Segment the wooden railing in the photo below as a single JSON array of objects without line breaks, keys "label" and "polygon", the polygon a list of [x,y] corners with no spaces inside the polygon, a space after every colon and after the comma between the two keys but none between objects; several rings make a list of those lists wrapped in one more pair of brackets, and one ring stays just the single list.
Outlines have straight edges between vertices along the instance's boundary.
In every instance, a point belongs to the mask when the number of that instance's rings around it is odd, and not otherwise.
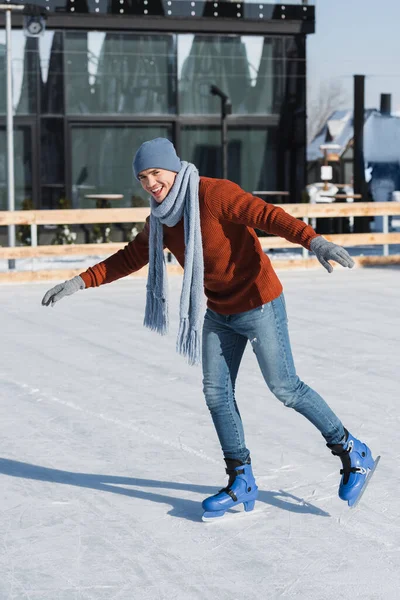
[{"label": "wooden railing", "polygon": [[[31,227],[31,246],[0,247],[0,259],[42,258],[68,256],[102,256],[109,255],[124,247],[125,243],[80,244],[62,245],[38,245],[37,227],[41,225],[81,225],[107,223],[137,223],[144,222],[149,213],[149,208],[112,208],[102,209],[19,211],[0,211],[0,226],[23,225]],[[400,203],[393,202],[383,203],[374,202],[368,203],[350,203],[308,204],[283,204],[284,210],[296,218],[301,218],[307,223],[317,218],[358,217],[383,216],[383,233],[357,233],[324,235],[328,239],[346,247],[383,245],[383,255],[356,258],[357,264],[368,264],[400,262],[400,256],[389,254],[389,244],[400,244],[400,233],[394,232],[389,233],[388,220],[390,215],[400,215]],[[70,274],[80,271],[55,269],[50,271],[10,271],[0,273],[0,281],[15,280],[63,278],[66,273]],[[303,266],[314,266],[315,260],[309,258],[307,250],[303,249],[302,259],[278,260],[274,261],[274,265],[283,268]],[[264,250],[297,247],[283,238],[273,237],[260,237],[261,244]]]}]

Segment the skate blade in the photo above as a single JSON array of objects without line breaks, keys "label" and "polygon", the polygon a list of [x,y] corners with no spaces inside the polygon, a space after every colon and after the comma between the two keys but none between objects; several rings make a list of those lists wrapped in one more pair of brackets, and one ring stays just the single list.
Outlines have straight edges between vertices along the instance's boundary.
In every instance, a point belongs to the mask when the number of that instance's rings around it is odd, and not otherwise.
[{"label": "skate blade", "polygon": [[364,493],[379,463],[381,457],[379,454],[375,460],[373,468],[370,471],[367,476],[363,486],[357,498],[353,504],[348,506],[352,509],[355,508],[358,504]]},{"label": "skate blade", "polygon": [[226,512],[220,516],[207,516],[205,512],[202,517],[202,522],[225,522],[245,517],[250,517],[251,515],[258,514],[265,512],[266,508],[255,508],[251,511],[240,511],[238,510],[230,512]]}]

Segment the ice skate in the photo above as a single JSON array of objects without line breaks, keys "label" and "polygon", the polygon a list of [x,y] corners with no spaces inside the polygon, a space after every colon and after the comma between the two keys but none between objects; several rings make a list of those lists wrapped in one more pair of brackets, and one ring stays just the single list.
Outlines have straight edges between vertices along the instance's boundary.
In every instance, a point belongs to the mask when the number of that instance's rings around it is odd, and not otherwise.
[{"label": "ice skate", "polygon": [[252,471],[251,464],[243,464],[240,460],[224,459],[227,465],[226,472],[229,476],[228,485],[216,494],[205,499],[202,504],[204,510],[203,521],[209,521],[224,516],[226,511],[243,503],[245,512],[253,511],[258,494],[258,489]]},{"label": "ice skate", "polygon": [[368,446],[355,438],[345,429],[346,437],[346,441],[340,444],[327,444],[333,454],[337,456],[341,459],[343,467],[340,472],[342,476],[339,487],[339,496],[342,500],[347,501],[349,506],[353,507],[357,504],[365,490],[368,483],[380,460],[380,455],[374,460]]}]

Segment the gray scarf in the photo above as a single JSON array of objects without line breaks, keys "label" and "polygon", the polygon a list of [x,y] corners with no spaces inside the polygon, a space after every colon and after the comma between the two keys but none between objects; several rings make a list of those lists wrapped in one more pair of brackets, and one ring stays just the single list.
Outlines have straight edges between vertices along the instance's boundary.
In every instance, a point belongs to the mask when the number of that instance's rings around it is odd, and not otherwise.
[{"label": "gray scarf", "polygon": [[167,276],[163,242],[163,225],[173,228],[184,217],[184,235],[185,249],[183,282],[180,301],[180,323],[176,346],[177,352],[188,357],[189,365],[200,364],[200,348],[202,312],[202,299],[204,291],[204,268],[200,221],[199,200],[198,192],[199,184],[199,175],[195,165],[182,160],[180,170],[170,191],[162,203],[158,203],[150,197],[151,214],[150,219],[149,262],[146,305],[144,321],[145,326],[163,335],[167,333],[168,327]]}]

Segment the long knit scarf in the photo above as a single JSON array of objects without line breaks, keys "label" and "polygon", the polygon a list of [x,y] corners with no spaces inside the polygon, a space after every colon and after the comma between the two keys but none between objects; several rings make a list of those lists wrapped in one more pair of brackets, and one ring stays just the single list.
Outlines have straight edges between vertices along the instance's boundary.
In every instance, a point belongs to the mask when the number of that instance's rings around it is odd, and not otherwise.
[{"label": "long knit scarf", "polygon": [[173,228],[184,217],[184,238],[185,246],[183,282],[180,300],[180,321],[176,347],[179,353],[186,356],[190,365],[200,364],[200,350],[202,301],[204,290],[204,268],[198,192],[199,186],[199,173],[193,164],[181,161],[182,167],[176,177],[174,184],[163,202],[159,203],[150,197],[151,214],[150,219],[149,262],[146,304],[144,322],[145,326],[163,335],[168,331],[167,275],[163,241],[163,225]]}]

